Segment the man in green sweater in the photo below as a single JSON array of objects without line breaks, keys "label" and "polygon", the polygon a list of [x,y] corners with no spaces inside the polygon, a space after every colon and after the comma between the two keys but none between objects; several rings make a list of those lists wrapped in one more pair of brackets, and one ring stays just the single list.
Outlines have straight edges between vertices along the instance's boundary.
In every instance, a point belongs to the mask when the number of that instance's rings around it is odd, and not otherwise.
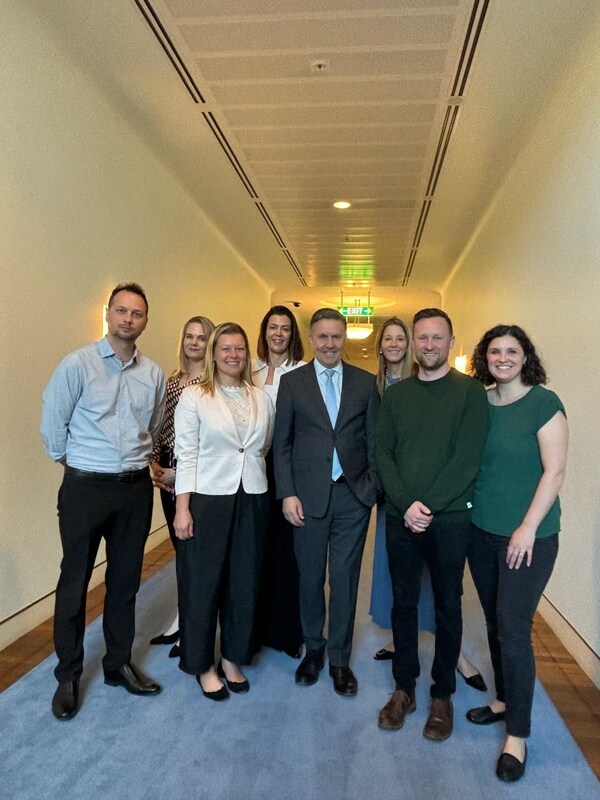
[{"label": "man in green sweater", "polygon": [[413,320],[413,336],[415,355],[419,365],[418,374],[390,387],[383,396],[376,436],[376,462],[385,493],[387,547],[394,599],[392,623],[395,650],[393,668],[396,690],[379,715],[379,727],[389,730],[400,730],[406,714],[415,711],[415,684],[420,672],[418,656],[418,604],[423,566],[429,566],[435,601],[437,631],[432,676],[430,712],[423,733],[429,740],[445,740],[451,735],[453,724],[452,696],[456,687],[455,675],[462,637],[461,597],[463,572],[470,535],[470,513],[474,483],[479,467],[489,425],[486,395],[481,383],[450,368],[448,357],[454,340],[451,320],[445,312],[434,307],[418,311]]}]

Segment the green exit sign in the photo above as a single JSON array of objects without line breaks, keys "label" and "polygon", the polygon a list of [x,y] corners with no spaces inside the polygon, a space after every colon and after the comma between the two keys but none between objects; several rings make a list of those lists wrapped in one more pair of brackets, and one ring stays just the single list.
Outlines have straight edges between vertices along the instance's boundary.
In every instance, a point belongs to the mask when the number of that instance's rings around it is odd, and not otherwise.
[{"label": "green exit sign", "polygon": [[337,309],[343,316],[348,317],[368,317],[373,316],[374,306],[338,306]]}]

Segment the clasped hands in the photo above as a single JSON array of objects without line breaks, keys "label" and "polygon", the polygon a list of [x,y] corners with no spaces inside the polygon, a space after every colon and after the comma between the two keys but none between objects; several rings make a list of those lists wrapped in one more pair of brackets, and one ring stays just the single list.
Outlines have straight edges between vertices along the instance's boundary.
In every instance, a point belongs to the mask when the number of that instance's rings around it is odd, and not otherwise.
[{"label": "clasped hands", "polygon": [[424,533],[433,519],[433,515],[429,508],[419,501],[414,501],[404,514],[404,519],[405,525],[412,533],[419,534]]}]

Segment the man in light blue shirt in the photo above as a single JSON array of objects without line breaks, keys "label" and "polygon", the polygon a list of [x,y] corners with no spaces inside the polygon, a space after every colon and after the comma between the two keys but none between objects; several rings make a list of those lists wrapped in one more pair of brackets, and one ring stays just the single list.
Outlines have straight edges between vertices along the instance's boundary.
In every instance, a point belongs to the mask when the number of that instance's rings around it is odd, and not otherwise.
[{"label": "man in light blue shirt", "polygon": [[[278,394],[273,448],[277,494],[281,499],[284,516],[294,527],[294,542],[300,578],[300,607],[303,636],[307,652],[295,675],[297,684],[309,686],[317,682],[327,652],[334,691],[342,696],[354,696],[359,683],[349,667],[360,567],[371,508],[376,499],[377,487],[374,458],[374,434],[379,402],[374,376],[342,361],[346,335],[346,320],[334,309],[324,308],[314,312],[310,325],[310,340],[315,357],[312,362],[282,376]],[[327,563],[329,567],[330,586],[328,639],[323,635],[326,613],[324,587]]]},{"label": "man in light blue shirt", "polygon": [[103,664],[106,685],[122,687],[136,695],[158,694],[160,687],[131,664],[131,650],[135,632],[135,599],[140,583],[144,547],[151,525],[153,488],[148,468],[152,449],[160,429],[165,403],[165,380],[161,369],[137,350],[135,343],[147,325],[148,305],[143,289],[136,283],[119,284],[110,295],[106,317],[108,332],[104,339],[68,354],[57,368],[44,392],[41,433],[47,455],[64,466],[64,476],[58,497],[59,524],[63,554],[56,596],[54,627],[55,646],[59,662],[54,672],[59,684],[51,704],[56,719],[69,720],[79,711],[79,680],[83,667],[83,645],[87,589],[101,539],[106,541],[106,594],[103,624],[106,648]]}]

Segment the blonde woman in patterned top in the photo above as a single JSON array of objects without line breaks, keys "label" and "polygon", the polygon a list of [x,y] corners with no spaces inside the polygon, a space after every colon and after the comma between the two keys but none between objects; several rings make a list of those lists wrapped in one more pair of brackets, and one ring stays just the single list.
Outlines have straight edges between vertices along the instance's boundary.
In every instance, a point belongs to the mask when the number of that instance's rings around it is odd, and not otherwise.
[{"label": "blonde woman in patterned top", "polygon": [[[182,392],[185,387],[199,382],[204,372],[206,349],[209,337],[215,326],[211,320],[203,316],[194,316],[184,324],[179,340],[178,351],[178,366],[169,377],[167,384],[166,406],[161,430],[152,454],[151,464],[154,486],[159,488],[162,506],[170,537],[175,549],[177,541],[173,525],[175,514],[175,500],[174,489],[176,465],[174,455],[174,413]],[[168,629],[162,634],[153,638],[150,644],[175,644],[179,637],[178,613]],[[169,654],[175,656],[179,653],[176,643]]]},{"label": "blonde woman in patterned top", "polygon": [[[267,394],[252,384],[248,339],[244,330],[235,323],[222,323],[212,334],[207,347],[205,374],[199,384],[184,389],[175,413],[175,453],[177,458],[175,534],[178,538],[177,561],[181,640],[181,670],[195,676],[205,697],[212,700],[224,700],[232,693],[248,692],[249,683],[239,667],[250,663],[257,649],[257,607],[267,531],[269,505],[265,457],[271,443],[274,409]],[[215,639],[218,618],[221,631],[221,658],[215,667]]]}]

